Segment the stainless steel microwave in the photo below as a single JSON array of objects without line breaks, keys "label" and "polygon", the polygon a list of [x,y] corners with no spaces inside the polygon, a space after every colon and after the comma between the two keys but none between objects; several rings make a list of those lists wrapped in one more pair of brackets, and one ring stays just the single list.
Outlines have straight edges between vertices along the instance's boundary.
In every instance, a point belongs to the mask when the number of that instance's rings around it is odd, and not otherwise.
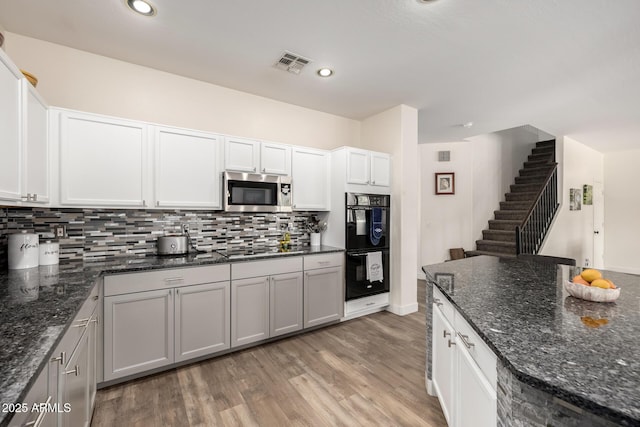
[{"label": "stainless steel microwave", "polygon": [[229,172],[224,172],[224,183],[223,193],[224,203],[224,210],[231,212],[292,212],[292,188],[291,177],[284,176]]}]

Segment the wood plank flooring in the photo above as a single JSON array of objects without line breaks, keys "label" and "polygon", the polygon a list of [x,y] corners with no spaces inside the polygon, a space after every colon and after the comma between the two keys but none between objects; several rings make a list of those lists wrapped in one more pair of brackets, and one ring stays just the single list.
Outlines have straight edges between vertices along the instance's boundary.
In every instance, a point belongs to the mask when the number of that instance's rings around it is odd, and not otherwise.
[{"label": "wood plank flooring", "polygon": [[92,426],[347,426],[447,426],[437,399],[426,394],[424,383],[425,345],[424,282],[418,282],[419,312],[402,317],[386,312],[378,313],[268,344],[176,369],[98,391]]}]

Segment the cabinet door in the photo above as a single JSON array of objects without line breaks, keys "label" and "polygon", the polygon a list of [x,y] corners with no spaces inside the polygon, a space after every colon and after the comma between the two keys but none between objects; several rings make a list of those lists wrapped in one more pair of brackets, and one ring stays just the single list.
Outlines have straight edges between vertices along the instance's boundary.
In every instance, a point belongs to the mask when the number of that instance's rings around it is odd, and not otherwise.
[{"label": "cabinet door", "polygon": [[372,152],[370,155],[371,161],[371,185],[378,186],[384,186],[386,187],[390,186],[391,170],[391,159],[389,154]]},{"label": "cabinet door", "polygon": [[433,343],[432,358],[432,377],[434,388],[439,399],[445,417],[449,425],[452,426],[454,389],[455,345],[455,332],[438,307],[434,303],[433,306],[432,343]]},{"label": "cabinet door", "polygon": [[304,276],[304,327],[306,328],[315,326],[340,319],[343,314],[344,303],[343,280],[343,269],[339,267],[305,271]]},{"label": "cabinet door", "polygon": [[16,412],[9,423],[9,427],[37,426],[42,427],[56,426],[56,420],[55,413],[43,411],[33,411],[33,405],[40,405],[46,403],[53,405],[55,403],[48,391],[47,379],[48,375],[48,370],[46,366],[31,387],[25,398],[20,402],[16,402],[23,405],[19,408],[19,412]]},{"label": "cabinet door", "polygon": [[177,362],[213,353],[230,348],[230,306],[231,302],[230,293],[230,281],[183,287],[176,289],[175,316],[175,361]]},{"label": "cabinet door", "polygon": [[62,412],[60,415],[60,426],[65,427],[89,426],[89,420],[87,416],[89,404],[89,392],[88,388],[89,374],[88,368],[89,354],[89,335],[84,332],[67,364],[61,374],[59,384],[59,391],[60,401],[63,405],[68,403],[70,408],[70,412]]},{"label": "cabinet door", "polygon": [[104,297],[104,380],[107,381],[159,367],[172,363],[174,355],[174,322],[173,289]]},{"label": "cabinet door", "polygon": [[302,272],[297,273],[276,275],[270,277],[270,336],[272,337],[300,330],[303,328],[303,285]]},{"label": "cabinet door", "polygon": [[164,128],[156,128],[155,135],[155,201],[157,207],[186,207],[219,209],[221,205],[221,151],[222,144],[221,137],[217,135]]},{"label": "cabinet door", "polygon": [[60,129],[60,193],[62,205],[132,207],[146,207],[145,195],[147,166],[147,125],[140,123],[80,113],[63,112],[61,116]]},{"label": "cabinet door", "polygon": [[458,371],[457,372],[456,409],[455,426],[462,427],[473,425],[479,427],[495,427],[497,423],[497,402],[496,393],[491,386],[476,363],[471,356],[462,342],[460,341],[456,350]]},{"label": "cabinet door", "polygon": [[259,141],[232,137],[225,137],[225,170],[230,171],[257,173],[259,169],[260,143]]},{"label": "cabinet door", "polygon": [[88,348],[88,364],[87,368],[88,376],[88,392],[87,417],[89,424],[92,417],[97,388],[97,347],[99,316],[98,318],[99,311],[96,306],[87,324]]},{"label": "cabinet door", "polygon": [[347,160],[347,183],[354,184],[369,184],[370,178],[370,156],[368,151],[352,148],[348,148],[346,152]]},{"label": "cabinet door", "polygon": [[232,302],[231,342],[231,346],[235,347],[269,338],[269,277],[257,277],[232,281],[232,294],[231,298]]},{"label": "cabinet door", "polygon": [[261,152],[260,156],[261,162],[261,173],[266,174],[289,175],[291,174],[291,147],[286,145],[263,142],[261,145]]},{"label": "cabinet door", "polygon": [[23,168],[23,196],[27,196],[28,201],[36,203],[49,203],[49,197],[49,154],[47,105],[30,84],[25,80],[23,84],[23,90],[26,98],[25,109],[26,125],[23,152],[24,157]]},{"label": "cabinet door", "polygon": [[22,112],[21,81],[22,76],[18,69],[14,66],[4,52],[0,50],[0,172],[0,199],[17,201],[21,200],[21,147],[22,139],[21,116]]},{"label": "cabinet door", "polygon": [[292,187],[294,210],[329,210],[329,155],[326,151],[307,149],[294,146],[292,154]]}]

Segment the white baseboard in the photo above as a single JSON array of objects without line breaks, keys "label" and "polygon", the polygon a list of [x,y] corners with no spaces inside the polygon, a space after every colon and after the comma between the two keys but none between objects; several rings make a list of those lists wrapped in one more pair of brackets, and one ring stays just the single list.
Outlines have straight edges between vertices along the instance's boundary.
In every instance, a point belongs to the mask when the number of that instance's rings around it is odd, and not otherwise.
[{"label": "white baseboard", "polygon": [[414,303],[402,306],[391,304],[386,310],[394,314],[401,316],[407,315],[418,311],[418,307],[419,307],[417,302]]}]

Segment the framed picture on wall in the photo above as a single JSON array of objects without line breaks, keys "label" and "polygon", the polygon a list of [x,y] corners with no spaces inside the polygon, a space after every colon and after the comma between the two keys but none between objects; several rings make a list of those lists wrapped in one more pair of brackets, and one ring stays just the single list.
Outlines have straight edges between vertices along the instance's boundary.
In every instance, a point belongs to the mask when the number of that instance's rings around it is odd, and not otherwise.
[{"label": "framed picture on wall", "polygon": [[570,196],[569,201],[570,211],[582,210],[581,209],[582,195],[582,189],[575,188],[571,188],[570,191]]},{"label": "framed picture on wall", "polygon": [[455,173],[451,172],[445,173],[435,173],[435,195],[450,195],[455,194]]}]

